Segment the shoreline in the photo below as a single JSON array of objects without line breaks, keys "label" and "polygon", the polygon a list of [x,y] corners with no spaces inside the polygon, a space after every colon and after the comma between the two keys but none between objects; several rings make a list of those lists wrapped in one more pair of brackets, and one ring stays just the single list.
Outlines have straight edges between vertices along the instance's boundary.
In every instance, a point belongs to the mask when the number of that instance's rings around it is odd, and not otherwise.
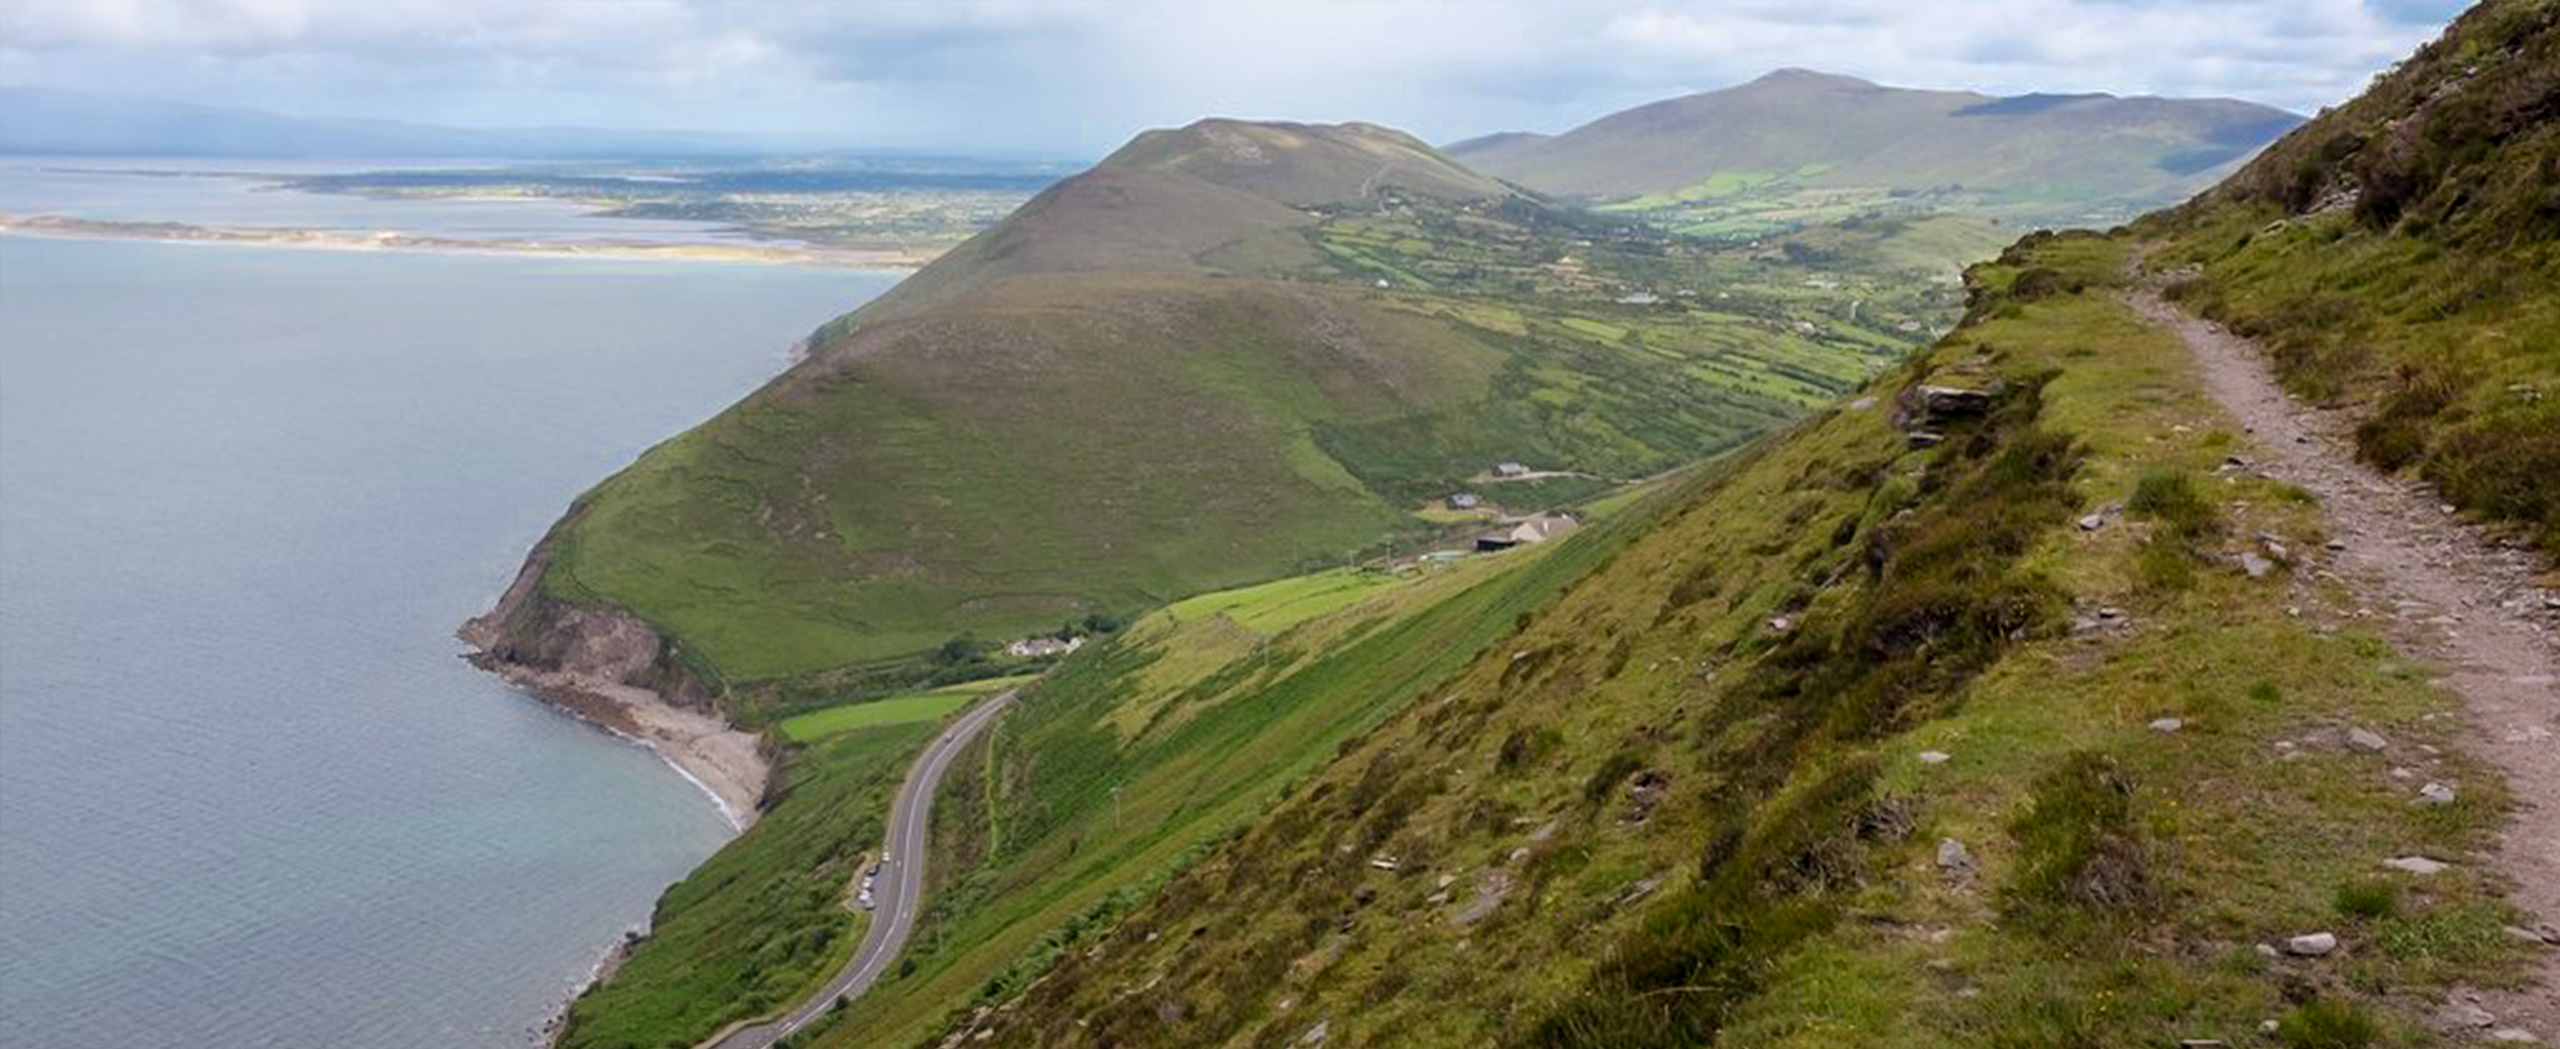
[{"label": "shoreline", "polygon": [[574,672],[546,671],[500,660],[483,650],[465,658],[547,706],[595,726],[652,753],[711,800],[736,833],[742,833],[755,824],[773,767],[762,755],[760,737],[729,725],[722,717],[678,706],[651,690]]},{"label": "shoreline", "polygon": [[631,951],[649,936],[650,924],[645,920],[639,924],[628,928],[599,954],[598,958],[585,975],[574,983],[559,1004],[542,1023],[527,1030],[527,1045],[536,1049],[553,1049],[566,1032],[571,1010],[575,1002],[615,973],[628,958]]},{"label": "shoreline", "polygon": [[386,231],[367,233],[297,227],[219,227],[170,222],[136,222],[0,213],[0,235],[62,240],[120,240],[175,244],[204,244],[342,251],[387,251],[629,261],[745,263],[829,268],[912,271],[931,261],[941,251],[897,248],[858,249],[699,242],[639,243],[470,240]]}]

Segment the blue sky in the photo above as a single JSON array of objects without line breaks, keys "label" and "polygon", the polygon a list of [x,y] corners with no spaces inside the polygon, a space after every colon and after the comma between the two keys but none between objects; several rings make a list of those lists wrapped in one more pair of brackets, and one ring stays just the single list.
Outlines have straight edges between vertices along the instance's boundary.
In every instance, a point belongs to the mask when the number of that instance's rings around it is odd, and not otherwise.
[{"label": "blue sky", "polygon": [[2348,97],[2465,6],[2455,0],[1392,0],[1377,2],[986,0],[541,0],[6,0],[0,3],[0,83],[248,105],[299,115],[370,116],[477,125],[575,124],[725,130],[844,146],[943,148],[1090,158],[1144,128],[1213,115],[1385,122],[1439,141],[1502,129],[1559,130],[1620,107],[1743,81],[1775,67],[1801,66],[1914,87],[2236,96],[2305,112]]}]

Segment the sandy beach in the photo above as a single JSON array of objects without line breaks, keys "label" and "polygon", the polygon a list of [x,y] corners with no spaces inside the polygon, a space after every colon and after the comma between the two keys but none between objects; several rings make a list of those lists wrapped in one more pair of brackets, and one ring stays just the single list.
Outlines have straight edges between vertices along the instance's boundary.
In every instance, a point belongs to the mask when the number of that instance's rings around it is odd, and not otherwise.
[{"label": "sandy beach", "polygon": [[532,692],[561,709],[650,748],[717,802],[725,816],[741,832],[754,823],[772,769],[762,754],[757,735],[734,728],[715,715],[674,705],[655,692],[595,675],[563,671],[542,671],[520,665],[491,662],[487,665],[512,684]]}]

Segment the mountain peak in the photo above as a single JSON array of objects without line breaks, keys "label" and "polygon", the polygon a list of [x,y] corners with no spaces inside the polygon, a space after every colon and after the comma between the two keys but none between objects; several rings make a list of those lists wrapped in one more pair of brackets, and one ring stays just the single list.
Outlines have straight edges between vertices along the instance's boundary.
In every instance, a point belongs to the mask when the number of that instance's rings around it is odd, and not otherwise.
[{"label": "mountain peak", "polygon": [[1179,128],[1145,131],[1101,162],[1099,170],[1146,170],[1171,172],[1297,207],[1353,202],[1387,187],[1455,200],[1480,200],[1510,195],[1509,187],[1460,165],[1406,132],[1370,123],[1314,124],[1209,117]]},{"label": "mountain peak", "polygon": [[1820,87],[1872,89],[1879,86],[1874,82],[1847,75],[1830,73],[1798,67],[1782,67],[1763,74],[1745,85]]}]

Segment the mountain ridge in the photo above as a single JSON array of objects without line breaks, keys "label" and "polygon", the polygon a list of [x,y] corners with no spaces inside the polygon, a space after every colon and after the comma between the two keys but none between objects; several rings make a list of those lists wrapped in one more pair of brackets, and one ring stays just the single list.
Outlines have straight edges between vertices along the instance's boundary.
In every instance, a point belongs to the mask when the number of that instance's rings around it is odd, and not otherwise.
[{"label": "mountain ridge", "polygon": [[1504,178],[1549,194],[1623,199],[1681,192],[1722,172],[1798,172],[1809,166],[1824,166],[1799,178],[1806,185],[1918,189],[1951,184],[2029,197],[2051,197],[2074,185],[2091,198],[2171,200],[2205,184],[2197,176],[2238,160],[2302,118],[2271,108],[2231,99],[2177,99],[2097,93],[2028,95],[2002,98],[1972,92],[1890,88],[1855,77],[1784,68],[1732,87],[1671,98],[1611,113],[1551,137],[1486,136],[1451,145],[1452,155]]}]

